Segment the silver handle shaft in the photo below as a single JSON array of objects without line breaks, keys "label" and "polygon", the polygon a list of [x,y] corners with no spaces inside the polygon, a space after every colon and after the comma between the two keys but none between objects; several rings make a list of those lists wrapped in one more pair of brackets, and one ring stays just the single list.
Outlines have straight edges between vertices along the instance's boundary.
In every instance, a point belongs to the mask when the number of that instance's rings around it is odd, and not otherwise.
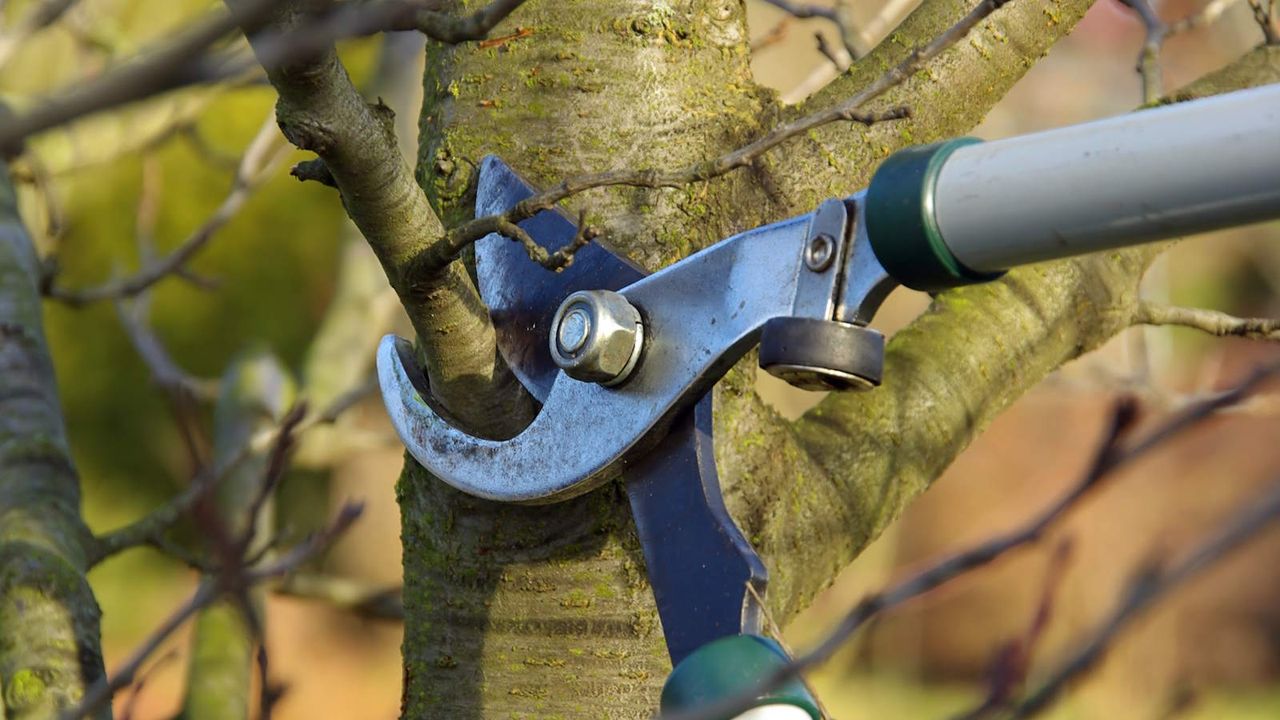
[{"label": "silver handle shaft", "polygon": [[972,271],[993,272],[1029,263],[1147,242],[1280,217],[1280,88],[1278,84],[1197,101],[1151,109],[1090,123],[957,148],[946,160],[937,177],[934,202],[938,232],[957,260]]}]

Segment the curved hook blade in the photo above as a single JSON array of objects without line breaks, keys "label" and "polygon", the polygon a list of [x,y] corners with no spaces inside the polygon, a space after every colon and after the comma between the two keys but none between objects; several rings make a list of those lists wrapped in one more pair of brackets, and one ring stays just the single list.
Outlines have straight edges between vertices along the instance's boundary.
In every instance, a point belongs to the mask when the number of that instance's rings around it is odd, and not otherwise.
[{"label": "curved hook blade", "polygon": [[[804,237],[808,217],[801,217],[742,233],[623,288],[621,292],[644,316],[646,341],[637,369],[623,385],[608,388],[578,381],[557,371],[537,418],[517,436],[501,441],[476,438],[454,427],[425,401],[402,357],[412,359],[408,342],[388,335],[379,347],[377,362],[384,403],[399,435],[415,459],[440,478],[466,492],[491,499],[526,503],[551,502],[585,492],[616,475],[622,465],[653,445],[679,411],[693,404],[758,338],[761,326],[769,319],[791,313],[797,280],[797,250]],[[535,340],[545,347],[545,333]]]}]

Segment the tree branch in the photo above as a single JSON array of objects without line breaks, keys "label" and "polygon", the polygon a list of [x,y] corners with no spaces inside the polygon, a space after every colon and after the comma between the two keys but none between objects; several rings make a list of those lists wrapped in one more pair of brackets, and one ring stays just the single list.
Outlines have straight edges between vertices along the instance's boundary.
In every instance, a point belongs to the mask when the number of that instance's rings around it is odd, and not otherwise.
[{"label": "tree branch", "polygon": [[1259,497],[1243,505],[1206,540],[1200,543],[1180,561],[1167,565],[1158,562],[1139,569],[1115,609],[1063,664],[1050,671],[1039,687],[1014,707],[1008,716],[1012,718],[1025,718],[1037,715],[1049,707],[1069,684],[1095,667],[1105,657],[1118,635],[1159,601],[1211,567],[1271,526],[1280,518],[1280,478],[1276,478],[1271,487]]},{"label": "tree branch", "polygon": [[[434,396],[475,433],[493,437],[514,435],[532,419],[536,411],[531,398],[506,367],[496,349],[495,334],[479,295],[464,268],[447,253],[436,263],[423,263],[421,257],[433,255],[441,245],[444,230],[399,152],[393,126],[393,113],[383,103],[367,104],[356,90],[331,45],[315,54],[286,65],[267,64],[269,78],[280,96],[276,114],[286,137],[299,148],[318,153],[338,186],[346,211],[372,247],[416,329],[426,357],[426,370]],[[297,0],[274,10],[268,21],[272,33],[288,33],[306,22],[311,4]],[[229,0],[234,8],[248,0]],[[258,39],[253,39],[255,52],[261,52]]]},{"label": "tree branch", "polygon": [[283,577],[272,590],[276,594],[304,599],[320,601],[363,617],[390,620],[404,620],[402,588],[371,585],[356,579],[305,573],[292,573]]},{"label": "tree branch", "polygon": [[[532,259],[552,269],[563,266],[547,260],[547,253],[514,224],[585,191],[604,187],[623,186],[654,189],[676,188],[717,178],[735,170],[751,167],[766,153],[787,141],[826,124],[843,121],[868,125],[910,117],[910,110],[904,106],[878,112],[862,112],[857,109],[907,75],[891,79],[887,74],[884,86],[873,88],[844,104],[818,112],[779,126],[757,140],[718,157],[674,170],[647,169],[639,170],[614,170],[567,178],[552,188],[536,194],[518,203],[506,213],[478,218],[450,231],[447,236],[447,242],[433,259],[436,263],[452,256],[468,245],[494,232],[516,239],[525,245]],[[896,68],[906,73],[910,69]]]},{"label": "tree branch", "polygon": [[245,0],[239,12],[217,15],[198,24],[170,43],[97,78],[82,83],[45,98],[35,107],[23,114],[0,121],[0,155],[17,155],[21,150],[21,144],[26,137],[90,114],[136,101],[204,80],[206,69],[194,61],[215,43],[241,27],[256,28],[275,0]]},{"label": "tree branch", "polygon": [[1136,308],[1133,319],[1135,324],[1156,325],[1175,325],[1195,329],[1220,337],[1230,336],[1273,341],[1280,340],[1280,320],[1265,318],[1240,318],[1218,311],[1174,306],[1148,301],[1141,301]]},{"label": "tree branch", "polygon": [[192,85],[214,83],[244,74],[254,66],[238,53],[209,53],[213,45],[239,28],[252,37],[258,63],[269,69],[278,69],[319,53],[338,40],[396,30],[415,29],[446,42],[460,42],[482,36],[524,0],[497,0],[470,16],[459,18],[428,9],[438,3],[409,0],[385,0],[312,6],[305,24],[292,24],[286,32],[258,32],[264,19],[273,12],[278,0],[234,0],[231,14],[219,14],[198,24],[174,41],[145,54],[100,77],[67,88],[48,97],[27,113],[0,123],[0,155],[18,155],[24,138],[85,116]]},{"label": "tree branch", "polygon": [[4,67],[20,47],[42,30],[54,24],[80,0],[40,0],[24,14],[11,29],[0,35],[0,68]]},{"label": "tree branch", "polygon": [[219,574],[203,581],[191,598],[171,615],[118,667],[110,678],[104,677],[87,692],[79,706],[62,715],[63,720],[75,720],[89,715],[109,717],[104,711],[115,693],[131,684],[144,663],[171,635],[195,615],[225,596],[287,574],[327,547],[351,526],[361,513],[360,505],[347,505],[342,508],[332,523],[292,549],[279,559],[256,569],[242,569],[238,572]]},{"label": "tree branch", "polygon": [[135,297],[167,277],[178,275],[197,254],[212,240],[216,233],[236,216],[245,203],[270,175],[287,154],[287,150],[280,141],[273,115],[268,117],[245,151],[236,170],[231,189],[217,209],[171,253],[160,260],[150,263],[134,275],[91,288],[75,289],[61,287],[54,281],[47,283],[45,295],[75,308],[100,301]]},{"label": "tree branch", "polygon": [[[806,212],[826,198],[848,195],[866,183],[882,159],[901,147],[944,139],[970,131],[1022,76],[1081,18],[1093,0],[1064,0],[1047,5],[1039,2],[1009,2],[998,13],[982,14],[991,5],[970,0],[925,0],[892,35],[849,69],[803,103],[783,109],[785,119],[814,113],[816,108],[834,107],[882,83],[887,69],[902,68],[910,73],[880,95],[878,103],[888,106],[905,105],[911,107],[911,117],[895,124],[855,131],[839,126],[818,128],[789,145],[786,155],[766,158],[763,172],[776,183],[792,212]],[[967,28],[963,42],[954,42],[926,62],[911,62],[912,57],[941,36],[954,35],[959,25]]]},{"label": "tree branch", "polygon": [[[791,478],[786,492],[745,482],[730,509],[753,508],[742,524],[763,555],[788,558],[771,566],[770,594],[776,616],[787,620],[904,509],[999,412],[1063,363],[1093,349],[1133,322],[1139,279],[1163,246],[1151,246],[1013,270],[1002,281],[941,293],[925,313],[888,343],[884,372],[886,383],[872,393],[833,393],[794,425],[794,434],[756,426],[752,446],[735,452],[733,462],[722,465],[722,478],[731,472],[753,476],[782,463]],[[1235,64],[1178,93],[1187,98],[1248,87],[1280,73],[1280,52],[1262,47]]]},{"label": "tree branch", "polygon": [[[820,18],[830,21],[836,27],[845,50],[850,58],[858,58],[865,55],[874,40],[858,33],[854,21],[852,0],[838,0],[830,7],[797,3],[790,0],[764,0],[768,3],[799,19]],[[824,42],[821,35],[819,34],[820,42]],[[838,69],[842,64],[837,62]]]},{"label": "tree branch", "polygon": [[[284,466],[284,456],[293,444],[292,434],[303,413],[288,413],[294,399],[294,387],[287,370],[268,352],[242,354],[231,363],[221,382],[223,390],[214,414],[214,459],[219,465],[238,457],[253,435],[280,426],[276,442],[268,449],[252,453],[240,460],[211,494],[213,502],[197,503],[197,518],[210,530],[201,534],[213,541],[207,550],[220,562],[208,572],[225,575],[227,565],[247,569],[255,567],[274,541],[274,493]],[[220,602],[198,611],[182,714],[190,720],[226,720],[249,717],[250,678],[254,660],[254,646],[262,641],[263,589],[246,587]],[[223,543],[224,536],[245,538],[241,542]]]},{"label": "tree branch", "polygon": [[1264,34],[1266,44],[1272,46],[1280,45],[1280,30],[1278,30],[1274,21],[1275,4],[1274,0],[1248,0],[1251,9],[1255,20]]},{"label": "tree branch", "polygon": [[285,432],[295,439],[317,428],[331,424],[358,401],[372,392],[376,385],[367,383],[338,396],[318,412],[309,413],[297,418],[296,425],[267,427],[241,438],[241,445],[232,452],[224,449],[217,458],[199,471],[187,488],[141,518],[123,527],[99,536],[87,545],[88,566],[93,566],[118,553],[131,548],[146,545],[172,555],[198,569],[205,569],[206,563],[177,548],[170,546],[166,539],[167,532],[206,498],[250,456],[263,454],[273,447],[278,447]]},{"label": "tree branch", "polygon": [[15,194],[4,163],[0,163],[0,628],[0,684],[4,689],[4,711],[9,719],[45,717],[78,702],[86,687],[104,674],[100,647],[99,610],[85,576],[88,567],[85,549],[90,536],[79,514],[80,495],[79,480],[71,458],[58,399],[52,362],[43,331],[38,286],[39,266],[34,248],[18,214]]},{"label": "tree branch", "polygon": [[1115,405],[1105,434],[1086,472],[1058,501],[1017,528],[984,541],[975,546],[946,557],[884,590],[865,597],[812,649],[742,692],[691,712],[662,717],[666,720],[708,720],[719,717],[732,717],[748,709],[757,697],[785,683],[832,656],[854,633],[875,617],[950,581],[987,565],[1011,551],[1035,542],[1085,498],[1091,495],[1117,470],[1171,441],[1222,409],[1239,403],[1280,371],[1280,363],[1274,363],[1258,370],[1242,383],[1228,391],[1208,398],[1176,414],[1136,442],[1125,442],[1137,419],[1137,404],[1130,398],[1123,399]]},{"label": "tree branch", "polygon": [[1148,0],[1120,0],[1123,4],[1130,8],[1140,19],[1145,29],[1144,43],[1138,59],[1137,69],[1142,79],[1142,104],[1150,104],[1156,102],[1163,93],[1162,71],[1160,67],[1159,58],[1164,41],[1169,32],[1169,27],[1164,23]]}]

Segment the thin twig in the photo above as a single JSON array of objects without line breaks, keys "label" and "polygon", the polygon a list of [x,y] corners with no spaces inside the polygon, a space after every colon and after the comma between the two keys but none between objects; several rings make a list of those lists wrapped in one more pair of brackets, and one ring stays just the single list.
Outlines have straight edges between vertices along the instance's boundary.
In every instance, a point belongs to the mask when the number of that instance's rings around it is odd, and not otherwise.
[{"label": "thin twig", "polygon": [[1073,487],[1055,503],[1023,525],[958,553],[948,556],[884,590],[864,597],[816,647],[741,692],[694,710],[662,716],[663,720],[707,720],[720,717],[732,717],[751,708],[757,697],[789,681],[828,658],[856,631],[883,612],[913,599],[977,568],[985,566],[1012,550],[1029,544],[1043,537],[1045,532],[1101,484],[1111,473],[1193,427],[1222,408],[1239,402],[1257,389],[1264,380],[1280,372],[1280,362],[1260,369],[1238,386],[1175,414],[1140,440],[1127,444],[1123,442],[1136,420],[1137,406],[1130,400],[1122,400],[1116,405],[1106,434],[1087,471]]},{"label": "thin twig", "polygon": [[119,716],[119,720],[134,720],[137,704],[147,683],[156,672],[178,658],[177,652],[171,650],[155,661],[146,671],[141,674],[133,684],[132,691]]},{"label": "thin twig", "polygon": [[[795,656],[794,652],[785,639],[781,628],[774,619],[765,600],[755,586],[755,582],[749,581],[744,584],[751,598],[761,610],[766,627],[770,635],[788,656]],[[832,720],[832,716],[818,693],[814,691],[813,687],[806,677],[801,676],[800,680],[813,699],[818,708],[820,720]]]},{"label": "thin twig", "polygon": [[828,59],[836,69],[837,73],[842,73],[848,69],[852,61],[851,57],[845,50],[832,47],[823,33],[817,32],[815,36],[818,51]]},{"label": "thin twig", "polygon": [[1068,538],[1058,543],[1051,556],[1040,599],[1030,625],[1022,635],[1002,644],[996,653],[990,671],[987,695],[977,707],[954,717],[953,720],[978,720],[1006,707],[1024,687],[1035,651],[1048,627],[1071,553],[1072,543]]},{"label": "thin twig", "polygon": [[21,150],[21,143],[28,136],[90,114],[146,98],[199,81],[203,68],[195,60],[218,41],[245,26],[257,28],[276,0],[251,0],[241,12],[220,13],[196,25],[172,42],[116,69],[45,98],[40,104],[22,115],[6,119],[0,126],[0,155],[17,155]]},{"label": "thin twig", "polygon": [[607,171],[565,179],[557,185],[522,201],[505,213],[478,218],[450,230],[439,255],[429,258],[428,266],[440,267],[466,246],[487,235],[529,218],[568,198],[590,189],[614,186],[653,188],[678,187],[719,177],[735,170],[753,165],[761,156],[787,141],[818,127],[838,121],[856,122],[867,125],[910,117],[910,110],[903,106],[877,112],[861,111],[863,106],[909,78],[922,67],[967,35],[970,30],[1006,4],[1010,0],[984,0],[955,24],[925,45],[914,50],[904,59],[865,88],[844,102],[776,127],[755,141],[715,158],[674,170],[645,169]]},{"label": "thin twig", "polygon": [[1280,518],[1280,478],[1276,478],[1273,485],[1259,497],[1243,505],[1208,539],[1200,543],[1180,561],[1171,565],[1152,563],[1139,570],[1115,609],[1079,647],[1071,657],[1050,673],[1040,686],[1013,709],[1010,718],[1025,718],[1039,714],[1053,703],[1069,683],[1091,670],[1106,654],[1116,637],[1155,603],[1241,546]]},{"label": "thin twig", "polygon": [[79,0],[39,0],[15,24],[12,29],[0,34],[0,67],[6,65],[16,51],[36,34],[56,23]]},{"label": "thin twig", "polygon": [[200,23],[174,41],[146,53],[112,71],[53,94],[27,113],[0,123],[0,155],[18,155],[24,138],[85,116],[192,85],[216,83],[255,71],[259,64],[268,70],[310,55],[339,40],[398,30],[418,30],[441,42],[457,43],[481,38],[525,0],[496,0],[470,15],[459,17],[431,9],[440,3],[417,0],[379,0],[375,2],[346,2],[333,5],[331,10],[292,32],[271,36],[255,35],[255,60],[238,51],[209,53],[214,44],[243,28],[253,35],[279,0],[247,0],[231,13],[218,13]]},{"label": "thin twig", "polygon": [[292,597],[323,602],[331,606],[364,617],[389,620],[404,620],[404,610],[401,587],[391,587],[371,584],[357,579],[309,573],[291,573],[282,577],[272,590],[275,594]]},{"label": "thin twig", "polygon": [[1159,58],[1163,44],[1169,32],[1169,28],[1158,15],[1149,0],[1121,0],[1121,2],[1133,10],[1138,16],[1145,28],[1145,36],[1142,49],[1139,54],[1137,69],[1142,79],[1143,104],[1151,104],[1157,102],[1163,95],[1162,71],[1160,67]]},{"label": "thin twig", "polygon": [[[1172,23],[1164,23],[1149,0],[1122,0],[1120,1],[1134,11],[1143,24],[1145,31],[1144,42],[1138,58],[1137,70],[1142,79],[1143,104],[1156,103],[1163,95],[1163,76],[1160,64],[1160,56],[1164,43],[1170,36],[1213,23],[1232,5],[1240,0],[1213,0],[1200,10]],[[1248,0],[1255,9],[1255,17],[1259,17],[1257,0]],[[1265,33],[1269,24],[1259,20],[1263,25]]]},{"label": "thin twig", "polygon": [[[201,436],[197,399],[209,399],[216,391],[217,383],[196,380],[181,370],[149,327],[150,295],[143,293],[129,305],[122,299],[115,303],[122,326],[139,356],[150,370],[152,379],[164,392],[190,459],[192,476],[206,463]],[[135,236],[141,262],[149,262],[154,255],[154,232],[158,218],[163,184],[161,164],[153,155],[144,157],[141,192],[138,204]]]},{"label": "thin twig", "polygon": [[866,52],[861,47],[852,18],[852,4],[850,0],[838,0],[830,7],[793,2],[789,0],[765,0],[765,2],[778,8],[795,18],[801,19],[820,18],[831,22],[837,29],[846,51],[851,58],[858,58]]},{"label": "thin twig", "polygon": [[172,253],[146,266],[136,274],[95,287],[80,289],[62,288],[54,282],[47,283],[46,296],[77,308],[101,300],[126,298],[138,295],[166,277],[178,275],[188,262],[208,244],[215,234],[235,217],[246,202],[290,152],[275,124],[274,112],[266,119],[242,156],[229,192],[217,209],[186,239]]},{"label": "thin twig", "polygon": [[784,17],[773,25],[769,30],[759,37],[750,42],[750,51],[756,52],[776,44],[782,41],[786,38],[791,21],[791,17]]},{"label": "thin twig", "polygon": [[1264,318],[1240,318],[1219,311],[1175,306],[1147,301],[1143,301],[1137,305],[1134,316],[1134,324],[1157,325],[1175,325],[1199,330],[1220,337],[1230,336],[1271,341],[1280,341],[1280,319]]},{"label": "thin twig", "polygon": [[179,628],[197,613],[228,594],[284,575],[294,570],[329,545],[350,527],[359,516],[362,509],[359,504],[350,504],[343,507],[332,523],[295,547],[276,561],[264,566],[211,576],[201,583],[191,598],[166,619],[116,670],[114,674],[89,688],[79,706],[63,715],[63,720],[73,720],[94,714],[118,691],[132,683],[143,663]]},{"label": "thin twig", "polygon": [[1262,31],[1267,45],[1280,45],[1280,33],[1274,22],[1275,4],[1274,0],[1248,0],[1251,9],[1255,20]]},{"label": "thin twig", "polygon": [[[261,452],[279,444],[281,436],[286,430],[282,425],[253,436],[242,446],[225,458],[219,466],[206,466],[184,490],[171,498],[164,504],[133,523],[97,537],[90,549],[88,563],[91,567],[124,550],[143,545],[153,546],[168,554],[174,554],[164,541],[165,533],[201,501],[233,470],[251,454]],[[341,395],[319,413],[299,418],[289,430],[293,436],[299,436],[312,428],[336,422],[340,415],[370,393],[377,383],[369,382]],[[198,569],[207,569],[206,564],[179,551],[178,558]]]}]

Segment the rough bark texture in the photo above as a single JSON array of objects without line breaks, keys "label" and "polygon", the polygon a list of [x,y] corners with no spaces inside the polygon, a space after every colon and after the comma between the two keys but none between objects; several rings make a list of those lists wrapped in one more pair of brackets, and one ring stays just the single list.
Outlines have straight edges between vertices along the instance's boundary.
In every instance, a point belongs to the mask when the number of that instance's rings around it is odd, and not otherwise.
[{"label": "rough bark texture", "polygon": [[[779,620],[787,621],[917,495],[995,414],[1050,371],[1129,325],[1138,281],[1157,248],[1022,270],[996,284],[946,294],[889,348],[885,387],[866,395],[835,395],[793,426],[776,417],[754,394],[748,360],[717,391],[717,456],[732,510],[772,570],[771,603]],[[534,508],[501,507],[455,493],[409,462],[399,485],[405,559],[405,717],[645,717],[669,668],[624,495],[615,485],[562,505]],[[791,109],[780,107],[749,78],[742,10],[737,2],[610,2],[530,4],[512,18],[533,34],[497,47],[430,48],[426,73],[419,177],[442,216],[451,221],[469,216],[467,189],[480,156],[496,152],[537,183],[598,169],[681,165],[713,155],[757,134]],[[610,241],[654,269],[740,228],[810,209],[825,196],[855,191],[883,157],[900,146],[966,132],[1088,7],[1087,0],[1048,3],[1014,2],[883,102],[910,102],[917,115],[910,123],[871,128],[831,126],[771,154],[767,178],[749,172],[680,190],[615,189],[577,199],[611,230]],[[967,3],[929,1],[888,44],[809,104],[820,105],[851,91],[959,17]],[[1224,76],[1201,88],[1213,93],[1242,83]],[[1270,54],[1260,64],[1243,77],[1256,78],[1276,61]]]},{"label": "rough bark texture", "polygon": [[[1080,267],[1055,280],[1038,276],[948,300],[893,347],[888,387],[867,398],[837,398],[792,429],[755,397],[749,359],[717,389],[717,455],[732,510],[772,567],[774,612],[787,620],[924,487],[998,407],[1061,362],[1128,323],[1123,313],[1096,329],[1096,318],[1119,306],[1143,261],[1133,258],[1110,280],[1079,281],[1093,268]],[[623,494],[614,486],[563,505],[532,509],[500,507],[458,496],[410,463],[400,484],[406,576],[405,717],[643,717],[653,710],[668,664]],[[713,156],[759,134],[789,112],[750,80],[742,7],[737,2],[614,2],[530,4],[512,18],[534,33],[496,48],[458,47],[429,49],[419,176],[443,217],[453,221],[468,216],[466,189],[478,158],[496,152],[537,183],[610,167],[673,167]],[[942,97],[913,81],[886,104],[920,93],[912,129],[832,126],[771,154],[768,178],[749,172],[678,190],[615,189],[582,197],[577,202],[607,223],[613,243],[653,270],[733,231],[812,208],[823,196],[853,192],[886,153],[919,139],[964,133],[1089,6],[1082,2],[1012,3],[980,31],[1004,35],[999,54],[982,54],[966,41],[929,68],[952,85]],[[848,92],[959,17],[966,3],[935,0],[897,35],[894,47],[873,55],[814,104]],[[939,347],[964,348],[970,360],[941,367],[929,359]],[[1023,300],[996,313],[1004,325],[973,321],[1011,297]],[[986,354],[992,335],[1019,338],[1002,353]],[[1042,318],[1074,309],[1069,329]],[[1059,343],[1049,349],[1037,346],[1047,335]],[[966,108],[934,109],[941,101]]]},{"label": "rough bark texture", "polygon": [[[268,67],[268,76],[278,92],[277,119],[284,134],[296,147],[317,153],[339,190],[347,213],[373,249],[413,323],[425,353],[425,369],[436,397],[476,434],[499,437],[511,436],[534,416],[534,404],[498,357],[493,329],[473,283],[459,261],[439,267],[422,260],[437,255],[433,251],[443,236],[443,229],[400,154],[395,134],[393,111],[380,101],[368,103],[355,89],[333,46],[284,66]],[[308,15],[327,8],[324,0],[296,0],[281,3],[269,13],[267,27],[278,33],[297,29]],[[230,7],[245,7],[245,0],[227,0]]]},{"label": "rough bark texture", "polygon": [[36,252],[20,220],[7,166],[0,162],[0,699],[0,718],[46,718],[77,705],[86,688],[104,676],[100,645],[99,610],[86,578],[88,532],[79,515],[79,481],[69,453],[51,361],[42,326]]}]

